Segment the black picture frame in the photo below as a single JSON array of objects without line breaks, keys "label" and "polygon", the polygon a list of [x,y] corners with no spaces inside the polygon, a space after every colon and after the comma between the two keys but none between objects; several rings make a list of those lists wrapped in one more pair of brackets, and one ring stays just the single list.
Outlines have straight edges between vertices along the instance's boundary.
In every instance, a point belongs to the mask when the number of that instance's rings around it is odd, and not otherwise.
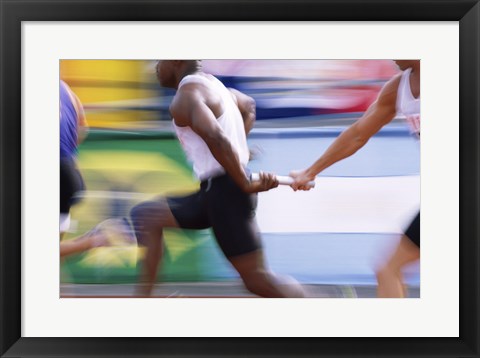
[{"label": "black picture frame", "polygon": [[[479,357],[479,229],[479,103],[480,5],[478,0],[326,0],[197,0],[126,0],[120,1],[98,0],[57,1],[53,0],[0,0],[1,22],[1,102],[0,211],[1,252],[0,265],[0,301],[1,311],[0,352],[2,357],[51,357],[95,356],[138,357],[148,356],[171,357],[337,357],[370,357],[374,356],[397,357]],[[460,262],[460,337],[454,338],[205,338],[21,338],[21,284],[22,182],[21,69],[21,21],[138,21],[330,21],[459,21],[460,31]]]}]

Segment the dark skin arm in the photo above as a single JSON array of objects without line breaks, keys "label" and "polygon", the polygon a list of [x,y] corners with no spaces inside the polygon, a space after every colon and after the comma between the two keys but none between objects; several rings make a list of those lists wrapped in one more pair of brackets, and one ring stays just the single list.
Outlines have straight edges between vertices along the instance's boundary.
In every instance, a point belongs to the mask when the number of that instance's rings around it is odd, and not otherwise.
[{"label": "dark skin arm", "polygon": [[216,94],[211,92],[207,87],[196,83],[192,83],[183,86],[179,89],[170,107],[171,113],[175,120],[176,126],[188,126],[204,140],[214,157],[232,178],[239,187],[246,193],[253,193],[265,191],[278,186],[278,181],[274,175],[265,173],[260,173],[260,181],[251,182],[240,162],[238,154],[231,144],[218,123],[217,117],[223,113],[222,103]]}]

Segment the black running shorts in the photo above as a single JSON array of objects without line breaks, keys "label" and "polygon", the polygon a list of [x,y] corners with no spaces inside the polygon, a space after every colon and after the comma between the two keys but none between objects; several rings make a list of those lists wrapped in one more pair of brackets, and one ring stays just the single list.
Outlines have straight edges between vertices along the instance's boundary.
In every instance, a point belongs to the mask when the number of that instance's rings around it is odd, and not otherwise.
[{"label": "black running shorts", "polygon": [[405,234],[416,246],[420,247],[420,211],[413,220],[408,228],[405,233]]},{"label": "black running shorts", "polygon": [[232,257],[248,253],[261,248],[261,240],[255,216],[255,212],[257,204],[257,194],[248,194],[242,191],[227,174],[203,181],[198,192],[188,196],[180,197],[168,197],[167,201],[172,213],[180,227],[184,229],[201,229],[212,228],[218,243],[226,257]]},{"label": "black running shorts", "polygon": [[72,205],[79,200],[75,196],[78,192],[85,189],[84,181],[77,167],[73,158],[61,158],[60,161],[60,213],[64,214],[68,214]]}]

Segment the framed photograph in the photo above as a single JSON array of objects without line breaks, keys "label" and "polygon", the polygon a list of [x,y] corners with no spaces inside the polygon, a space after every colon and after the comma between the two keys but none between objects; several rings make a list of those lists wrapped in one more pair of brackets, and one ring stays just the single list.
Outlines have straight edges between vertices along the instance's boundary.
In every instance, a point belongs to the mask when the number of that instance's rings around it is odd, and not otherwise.
[{"label": "framed photograph", "polygon": [[[478,323],[479,1],[1,1],[1,357],[98,356],[239,357],[288,356],[416,356],[480,357]],[[181,127],[181,110],[169,105],[186,73],[198,76],[198,66],[216,77],[202,77],[202,90],[230,88],[228,100],[240,107],[238,114],[248,123],[241,102],[252,96],[256,102],[256,126],[251,130],[246,149],[238,144],[237,153],[245,149],[252,173],[267,171],[285,176],[279,184],[287,184],[261,194],[256,214],[269,267],[278,274],[290,275],[310,290],[307,297],[278,300],[270,297],[297,297],[274,287],[272,292],[256,286],[243,274],[244,287],[233,267],[240,273],[244,266],[231,253],[248,243],[243,234],[234,248],[221,241],[221,223],[212,224],[216,235],[209,231],[164,234],[161,283],[144,295],[137,277],[147,277],[155,248],[142,235],[144,226],[159,224],[148,220],[146,211],[162,210],[148,201],[155,194],[176,196],[168,201],[176,221],[182,228],[204,228],[203,223],[190,224],[180,208],[194,209],[177,196],[197,190],[209,192],[218,175],[185,141],[194,140]],[[305,168],[321,156],[342,132],[380,107],[391,82],[411,96],[407,106],[396,95],[388,124],[371,131],[371,140],[353,156],[315,176],[315,190],[292,192],[290,170]],[[423,244],[420,264],[420,224],[412,229],[413,223],[405,233],[416,244],[408,261],[417,261],[399,276],[398,296],[392,294],[383,277],[393,277],[387,268],[377,267],[376,256],[390,257],[385,244],[398,240],[421,203]],[[86,111],[90,134],[78,151],[78,164],[88,190],[79,188],[67,198],[68,208],[63,210],[63,191],[60,190],[60,245],[57,245],[59,188],[65,187],[63,170],[70,170],[65,158],[74,153],[83,138],[82,108]],[[80,128],[72,140],[66,133],[71,112]],[[88,249],[88,252],[60,262],[59,257]],[[420,136],[419,101],[422,92],[422,142]],[[60,79],[60,133],[57,119]],[[206,106],[221,122],[211,101]],[[69,209],[80,192],[81,204]],[[281,287],[296,287],[293,280]],[[275,185],[264,177],[263,185]],[[60,180],[58,150],[60,142]]]}]

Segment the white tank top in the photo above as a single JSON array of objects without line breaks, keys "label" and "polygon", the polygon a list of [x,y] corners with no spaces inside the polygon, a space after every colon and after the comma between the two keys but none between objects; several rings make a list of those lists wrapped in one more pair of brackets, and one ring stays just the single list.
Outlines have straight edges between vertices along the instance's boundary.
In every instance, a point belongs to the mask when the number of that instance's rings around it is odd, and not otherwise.
[{"label": "white tank top", "polygon": [[402,114],[406,116],[407,123],[409,124],[411,132],[415,134],[419,139],[420,135],[420,98],[415,98],[412,93],[410,86],[410,79],[411,68],[409,68],[403,72],[400,81],[397,93],[397,99],[396,106],[397,114]]},{"label": "white tank top", "polygon": [[[212,76],[208,75],[188,75],[182,79],[179,84],[178,88],[188,83],[202,83],[220,95],[223,102],[224,112],[217,120],[225,135],[229,140],[234,148],[237,152],[241,163],[245,168],[248,164],[249,154],[243,120],[242,116],[233,98],[231,93],[219,80]],[[179,127],[173,121],[173,126],[176,132],[178,138],[188,158],[192,162],[194,172],[199,179],[203,181],[211,177],[221,175],[225,173],[224,169],[213,156],[203,139],[194,132],[189,126]]]}]

